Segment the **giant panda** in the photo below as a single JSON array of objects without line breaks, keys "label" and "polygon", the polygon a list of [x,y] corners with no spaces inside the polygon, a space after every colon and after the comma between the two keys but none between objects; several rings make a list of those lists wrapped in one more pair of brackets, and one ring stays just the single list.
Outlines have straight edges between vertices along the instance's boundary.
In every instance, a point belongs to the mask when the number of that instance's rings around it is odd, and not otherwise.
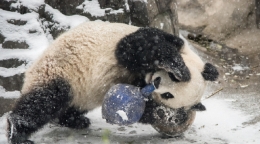
[{"label": "giant panda", "polygon": [[[17,101],[7,119],[8,126],[7,130],[8,142],[13,144],[20,143],[34,143],[28,139],[30,135],[49,122],[54,120],[62,126],[79,129],[86,128],[90,125],[90,120],[82,115],[101,105],[105,94],[111,86],[117,83],[126,83],[141,87],[145,85],[145,77],[151,73],[160,75],[161,70],[167,71],[170,75],[171,80],[175,83],[175,79],[180,83],[190,83],[194,72],[187,67],[186,62],[191,63],[192,57],[186,59],[181,53],[184,46],[184,41],[178,37],[164,32],[155,28],[141,28],[124,24],[100,22],[87,22],[77,27],[66,32],[58,37],[44,52],[25,73],[24,84],[21,91],[21,96]],[[215,80],[217,75],[214,73],[216,70],[214,66],[209,67],[215,71],[212,74],[203,64],[199,70],[207,75],[211,75],[212,77],[201,75],[207,80]],[[170,104],[172,100],[166,96],[166,100],[158,100],[170,107],[174,107],[175,103]],[[159,95],[167,89],[164,89],[164,78],[158,90]],[[190,89],[194,89],[195,85],[191,85]],[[178,88],[185,89],[185,85]],[[148,122],[147,118],[143,118]],[[170,93],[174,92],[169,90]]]}]

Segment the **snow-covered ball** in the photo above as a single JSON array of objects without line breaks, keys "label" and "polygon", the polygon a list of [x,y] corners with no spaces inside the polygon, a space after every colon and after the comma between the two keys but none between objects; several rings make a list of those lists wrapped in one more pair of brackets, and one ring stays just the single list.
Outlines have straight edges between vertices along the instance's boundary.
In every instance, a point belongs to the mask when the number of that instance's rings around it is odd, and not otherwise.
[{"label": "snow-covered ball", "polygon": [[189,128],[194,121],[196,114],[196,112],[190,109],[188,110],[183,109],[185,108],[174,109],[160,105],[154,109],[153,114],[155,121],[152,125],[159,133],[164,134],[168,136],[178,136],[180,135]]}]

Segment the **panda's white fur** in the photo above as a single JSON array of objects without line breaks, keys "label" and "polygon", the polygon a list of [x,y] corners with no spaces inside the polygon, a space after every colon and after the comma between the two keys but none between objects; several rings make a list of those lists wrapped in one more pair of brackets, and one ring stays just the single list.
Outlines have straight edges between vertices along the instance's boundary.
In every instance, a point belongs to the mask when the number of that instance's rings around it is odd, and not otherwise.
[{"label": "panda's white fur", "polygon": [[[137,31],[138,27],[116,23],[112,25],[110,23],[100,22],[89,22],[81,25],[75,29],[73,29],[63,34],[49,46],[40,58],[29,68],[25,74],[24,84],[22,89],[22,93],[26,93],[28,92],[37,85],[43,85],[47,83],[51,80],[57,77],[61,77],[68,81],[71,86],[73,97],[71,105],[74,105],[84,110],[91,110],[101,105],[105,94],[110,87],[117,82],[127,82],[127,78],[131,78],[129,73],[126,69],[119,66],[116,60],[114,52],[115,52],[116,45],[121,38],[126,36],[126,35]],[[105,85],[100,85],[100,81]]]},{"label": "panda's white fur", "polygon": [[[200,102],[201,98],[202,97],[206,87],[207,83],[201,74],[204,69],[205,64],[197,54],[192,50],[191,49],[188,42],[184,39],[184,45],[182,49],[181,50],[181,55],[186,65],[190,71],[191,77],[190,81],[186,82],[174,82],[170,79],[168,74],[166,71],[162,70],[154,73],[152,76],[151,80],[153,80],[157,78],[157,77],[161,77],[161,81],[158,89],[154,90],[153,97],[156,101],[172,108],[180,108],[182,107],[189,108],[194,105]],[[167,92],[171,93],[174,97],[174,98],[165,99],[161,97],[161,94],[165,93]],[[149,75],[146,76],[149,77]],[[149,79],[148,77],[147,80]]]}]

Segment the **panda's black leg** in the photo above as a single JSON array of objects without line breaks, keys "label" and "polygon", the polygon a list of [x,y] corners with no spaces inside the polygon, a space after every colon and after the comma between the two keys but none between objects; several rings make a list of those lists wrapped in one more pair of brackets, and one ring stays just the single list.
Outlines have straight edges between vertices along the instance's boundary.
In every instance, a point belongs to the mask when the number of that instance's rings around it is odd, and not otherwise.
[{"label": "panda's black leg", "polygon": [[13,144],[30,143],[34,143],[28,140],[29,136],[34,132],[35,132],[46,124],[50,121],[57,117],[60,113],[62,111],[68,107],[70,99],[69,92],[70,94],[70,85],[65,81],[61,79],[57,79],[50,82],[49,83],[33,89],[29,93],[23,94],[16,104],[13,110],[10,114],[7,119],[8,126],[7,133],[9,143]]},{"label": "panda's black leg", "polygon": [[86,117],[83,115],[87,112],[86,111],[82,112],[77,109],[78,108],[72,107],[70,107],[58,118],[59,122],[58,122],[61,126],[65,126],[70,128],[79,129],[88,128],[90,124],[90,120]]}]

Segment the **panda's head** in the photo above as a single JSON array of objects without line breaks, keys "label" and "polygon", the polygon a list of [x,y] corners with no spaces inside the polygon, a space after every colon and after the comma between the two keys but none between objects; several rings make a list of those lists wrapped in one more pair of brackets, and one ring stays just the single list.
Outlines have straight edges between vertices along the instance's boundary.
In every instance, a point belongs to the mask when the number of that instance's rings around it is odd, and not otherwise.
[{"label": "panda's head", "polygon": [[167,70],[163,69],[154,73],[150,73],[146,75],[146,82],[148,83],[154,81],[160,77],[160,81],[158,87],[153,93],[153,99],[158,102],[172,108],[179,108],[184,107],[188,108],[193,106],[197,104],[200,104],[201,98],[204,92],[208,81],[215,81],[218,76],[218,72],[216,68],[212,64],[208,63],[205,64],[198,55],[191,50],[189,45],[184,39],[184,45],[180,52],[182,58],[190,73],[186,74],[191,76],[189,81],[182,81],[177,78],[173,73],[167,71]]}]

